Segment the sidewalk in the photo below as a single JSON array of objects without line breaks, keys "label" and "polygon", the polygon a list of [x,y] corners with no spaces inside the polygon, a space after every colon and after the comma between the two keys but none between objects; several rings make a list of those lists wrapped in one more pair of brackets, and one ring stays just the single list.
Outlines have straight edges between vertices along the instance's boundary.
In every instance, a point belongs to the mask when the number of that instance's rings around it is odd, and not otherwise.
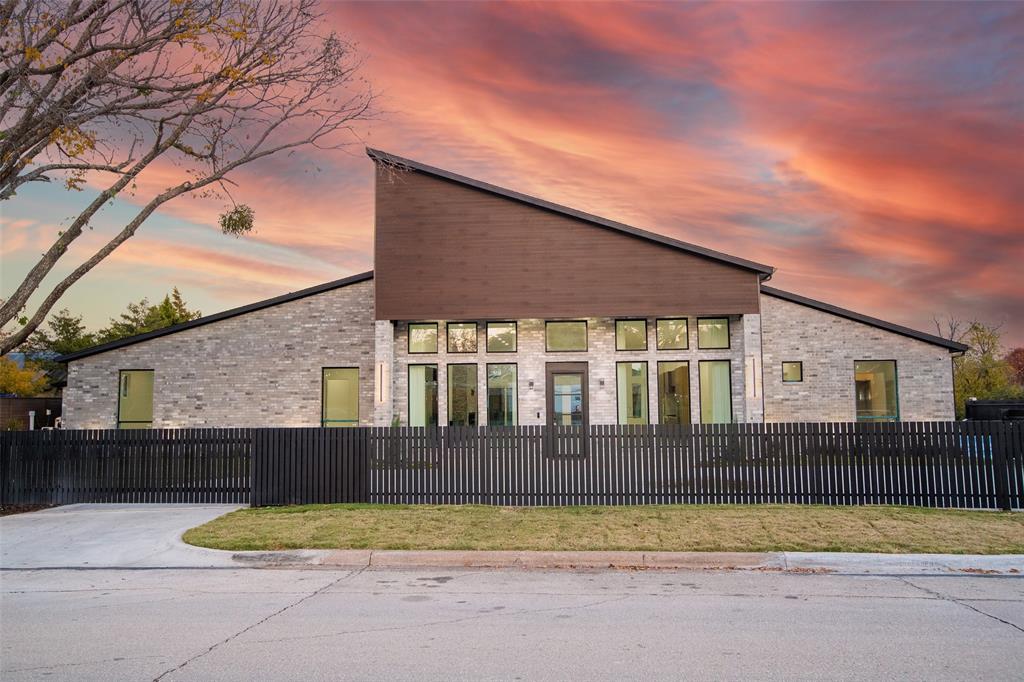
[{"label": "sidewalk", "polygon": [[798,573],[875,574],[880,575],[963,574],[1024,575],[1024,555],[869,554],[776,552],[766,553],[636,552],[447,551],[358,550],[295,550],[276,552],[237,552],[231,557],[237,564],[260,568],[421,568],[425,567],[448,568],[593,569],[642,570],[652,569],[784,571]]}]

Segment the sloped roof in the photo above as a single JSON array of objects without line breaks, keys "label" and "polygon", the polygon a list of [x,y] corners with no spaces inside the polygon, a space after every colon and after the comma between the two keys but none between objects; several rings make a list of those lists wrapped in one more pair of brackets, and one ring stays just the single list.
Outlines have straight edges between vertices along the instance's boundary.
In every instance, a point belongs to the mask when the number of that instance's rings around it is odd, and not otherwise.
[{"label": "sloped roof", "polygon": [[373,278],[373,270],[347,277],[250,304],[200,318],[195,320],[102,344],[78,351],[56,358],[58,362],[67,362],[168,335],[278,305],[371,279]]},{"label": "sloped roof", "polygon": [[612,230],[694,254],[757,272],[762,279],[768,279],[775,272],[773,267],[651,232],[541,199],[464,176],[379,150],[367,148],[366,153],[372,159],[386,164],[419,172],[447,181],[580,220],[603,228]]},{"label": "sloped roof", "polygon": [[954,341],[875,318],[802,296],[764,285],[762,285],[760,291],[764,294],[878,328],[925,342],[946,348],[951,352],[964,352],[968,350],[969,346]]}]

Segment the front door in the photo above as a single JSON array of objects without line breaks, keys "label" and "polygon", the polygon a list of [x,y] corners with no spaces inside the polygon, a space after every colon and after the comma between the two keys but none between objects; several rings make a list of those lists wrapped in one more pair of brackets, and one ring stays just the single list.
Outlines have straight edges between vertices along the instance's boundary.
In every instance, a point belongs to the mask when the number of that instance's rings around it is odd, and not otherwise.
[{"label": "front door", "polygon": [[588,380],[587,363],[548,363],[546,380],[548,423],[557,426],[587,426],[589,422],[588,405]]}]

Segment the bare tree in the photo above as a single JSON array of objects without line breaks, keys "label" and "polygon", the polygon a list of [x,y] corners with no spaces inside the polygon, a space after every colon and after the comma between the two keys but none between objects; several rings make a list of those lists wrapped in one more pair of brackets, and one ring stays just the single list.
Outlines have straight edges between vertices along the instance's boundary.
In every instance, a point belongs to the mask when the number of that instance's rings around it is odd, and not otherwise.
[{"label": "bare tree", "polygon": [[[95,192],[95,197],[63,230],[0,308],[0,328],[18,319],[22,327],[0,338],[0,352],[7,353],[36,329],[64,292],[127,239],[163,204],[181,195],[230,197],[228,174],[244,165],[273,154],[301,147],[337,149],[352,141],[354,124],[369,117],[374,98],[368,83],[358,75],[359,60],[352,45],[332,33],[323,33],[318,0],[0,0],[0,201],[16,200],[17,189],[30,182],[62,183],[62,191]],[[110,240],[52,287],[29,315],[25,309],[30,298],[100,209],[118,195],[137,191],[135,179],[158,159],[175,164],[180,180],[152,196],[133,198],[142,207]],[[222,231],[238,236],[252,230],[253,214],[247,206],[236,205],[220,217]]]}]

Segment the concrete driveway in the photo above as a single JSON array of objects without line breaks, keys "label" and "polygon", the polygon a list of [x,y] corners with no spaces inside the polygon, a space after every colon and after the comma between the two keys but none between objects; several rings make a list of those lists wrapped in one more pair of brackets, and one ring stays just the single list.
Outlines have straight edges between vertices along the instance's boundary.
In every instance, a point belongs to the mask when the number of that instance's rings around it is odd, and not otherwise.
[{"label": "concrete driveway", "polygon": [[0,517],[0,568],[11,569],[34,568],[89,568],[224,567],[233,565],[230,553],[192,547],[181,542],[180,537],[185,530],[242,507],[238,505],[76,504],[36,512]]}]

